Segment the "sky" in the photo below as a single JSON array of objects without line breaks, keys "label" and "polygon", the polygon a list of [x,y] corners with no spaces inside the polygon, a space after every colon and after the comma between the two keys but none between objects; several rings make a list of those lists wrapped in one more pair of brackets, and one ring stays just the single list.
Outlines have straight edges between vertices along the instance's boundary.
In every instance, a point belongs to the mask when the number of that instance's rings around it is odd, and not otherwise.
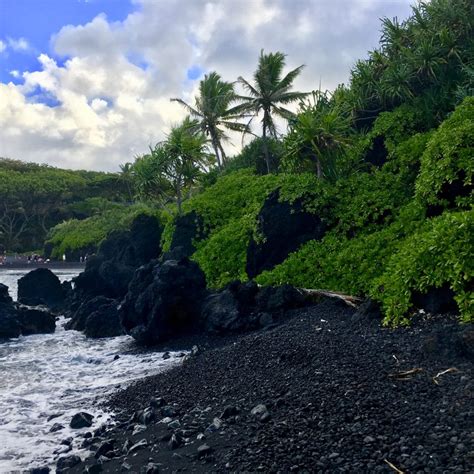
[{"label": "sky", "polygon": [[[409,14],[414,0],[0,0],[0,156],[73,169],[118,170],[120,164],[130,161],[166,136],[171,126],[177,124],[186,115],[181,106],[169,98],[178,97],[192,103],[200,81],[206,73],[216,70],[225,80],[234,81],[240,76],[251,79],[261,50],[268,52],[283,51],[287,56],[287,71],[304,63],[305,67],[294,85],[297,90],[333,89],[340,83],[347,82],[352,64],[378,45],[381,17],[405,19]],[[226,146],[229,155],[239,152],[240,139]]]}]

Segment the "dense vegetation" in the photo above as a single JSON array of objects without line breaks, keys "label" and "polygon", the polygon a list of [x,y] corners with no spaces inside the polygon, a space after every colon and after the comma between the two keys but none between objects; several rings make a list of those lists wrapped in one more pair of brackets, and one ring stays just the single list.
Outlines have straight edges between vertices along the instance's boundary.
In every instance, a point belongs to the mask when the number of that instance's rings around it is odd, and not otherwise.
[{"label": "dense vegetation", "polygon": [[[307,288],[323,288],[370,296],[382,304],[388,324],[407,323],[413,304],[413,295],[448,285],[453,290],[463,321],[472,321],[474,310],[474,213],[473,209],[474,127],[474,50],[472,6],[470,0],[434,0],[418,4],[407,21],[383,19],[380,47],[354,66],[348,86],[339,86],[333,93],[318,91],[308,94],[291,90],[301,67],[284,74],[285,57],[280,53],[261,54],[252,82],[241,77],[236,84],[224,82],[217,73],[209,73],[203,80],[194,105],[181,102],[193,116],[172,129],[167,138],[148,153],[123,166],[122,176],[131,183],[136,198],[158,208],[166,223],[163,239],[164,248],[169,248],[177,218],[193,211],[200,219],[202,228],[196,237],[194,258],[206,273],[209,286],[219,287],[234,279],[247,279],[245,268],[249,239],[264,240],[266,235],[258,235],[256,217],[269,194],[279,188],[279,201],[302,203],[305,210],[321,217],[328,230],[322,239],[309,241],[276,267],[260,274],[256,280],[263,284],[290,283]],[[261,118],[262,134],[247,145],[237,157],[228,158],[221,143],[228,139],[228,129],[250,135],[254,118]],[[56,245],[64,247],[68,232],[65,225],[52,233]],[[278,134],[275,117],[283,117],[289,125],[285,136]],[[236,89],[240,83],[245,92],[240,95]],[[104,224],[100,236],[110,228]],[[290,104],[299,104],[295,113]]]},{"label": "dense vegetation", "polygon": [[118,181],[118,174],[84,171],[75,171],[59,169],[48,166],[7,159],[0,159],[0,246],[9,251],[22,252],[41,249],[49,229],[64,220],[71,219],[84,219],[128,199],[126,186]]}]

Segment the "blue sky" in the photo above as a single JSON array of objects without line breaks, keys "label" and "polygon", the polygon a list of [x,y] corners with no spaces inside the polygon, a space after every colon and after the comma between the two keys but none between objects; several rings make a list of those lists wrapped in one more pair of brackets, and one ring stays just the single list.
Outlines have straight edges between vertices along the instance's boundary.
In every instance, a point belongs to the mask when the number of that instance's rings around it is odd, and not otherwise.
[{"label": "blue sky", "polygon": [[[49,164],[60,167],[117,170],[120,164],[131,160],[162,139],[173,125],[183,119],[185,112],[179,104],[169,99],[178,97],[192,103],[203,74],[216,70],[226,81],[235,81],[238,76],[252,77],[261,50],[286,52],[288,68],[306,65],[295,86],[298,90],[309,91],[319,88],[333,90],[339,83],[347,82],[352,64],[378,45],[381,18],[398,16],[402,20],[410,14],[410,5],[414,0],[0,0],[0,156]],[[242,144],[239,136],[226,145],[228,156],[237,153]]]},{"label": "blue sky", "polygon": [[[15,51],[9,48],[8,52],[1,57],[0,82],[6,82],[11,81],[18,82],[9,72],[13,70],[21,71],[39,69],[39,64],[36,57],[42,52],[56,57],[50,45],[51,36],[56,33],[64,26],[70,24],[75,25],[87,23],[101,13],[105,13],[109,21],[122,21],[134,10],[139,7],[128,0],[0,0],[0,38],[7,46],[9,38],[17,41],[21,38],[25,39],[29,45],[28,49]],[[60,62],[63,58],[57,58]]]}]

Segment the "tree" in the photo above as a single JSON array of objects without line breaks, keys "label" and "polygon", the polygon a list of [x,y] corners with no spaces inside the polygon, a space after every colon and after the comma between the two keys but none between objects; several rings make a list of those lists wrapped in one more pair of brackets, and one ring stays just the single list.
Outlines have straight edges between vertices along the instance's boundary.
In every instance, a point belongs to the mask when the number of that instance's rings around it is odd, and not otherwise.
[{"label": "tree", "polygon": [[182,215],[182,202],[188,198],[197,179],[208,167],[210,162],[206,147],[207,140],[204,134],[197,129],[198,122],[187,117],[179,126],[173,127],[166,140],[157,144],[154,148],[150,148],[150,153],[137,158],[133,166],[133,170],[139,195],[144,199],[157,200],[163,205],[172,202],[176,202],[179,214]]},{"label": "tree", "polygon": [[321,179],[334,177],[336,160],[339,153],[345,148],[349,141],[350,122],[348,116],[338,104],[331,101],[327,93],[313,93],[313,103],[307,102],[301,103],[299,112],[291,123],[289,132],[285,142],[286,148],[286,163],[293,169],[299,166],[304,159],[308,159],[315,165],[317,177]]},{"label": "tree", "polygon": [[217,164],[220,169],[226,160],[226,156],[222,146],[222,141],[229,139],[223,130],[226,129],[244,133],[247,129],[245,125],[236,121],[241,116],[233,113],[229,107],[235,101],[237,97],[235,93],[233,84],[222,80],[220,75],[216,72],[212,72],[201,79],[199,90],[199,95],[195,97],[195,107],[191,106],[181,99],[175,98],[170,100],[178,102],[185,107],[188,111],[198,122],[199,128],[205,135],[209,137],[215,153]]},{"label": "tree", "polygon": [[262,123],[262,136],[267,167],[267,172],[271,173],[271,166],[267,140],[268,135],[277,139],[277,131],[273,116],[274,115],[287,119],[295,115],[284,106],[305,98],[307,93],[291,91],[294,81],[299,75],[304,66],[304,64],[292,70],[282,78],[283,70],[285,66],[285,55],[280,52],[265,54],[262,49],[259,60],[258,67],[254,74],[254,85],[242,77],[237,78],[249,95],[238,97],[243,102],[230,111],[234,113],[252,112],[254,117],[263,112]]}]

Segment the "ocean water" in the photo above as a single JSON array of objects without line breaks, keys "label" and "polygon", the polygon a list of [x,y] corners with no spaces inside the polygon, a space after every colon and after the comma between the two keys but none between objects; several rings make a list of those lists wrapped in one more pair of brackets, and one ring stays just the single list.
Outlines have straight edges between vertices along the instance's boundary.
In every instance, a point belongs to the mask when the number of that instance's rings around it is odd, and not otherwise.
[{"label": "ocean water", "polygon": [[[64,330],[65,318],[60,317],[55,334],[33,335],[0,343],[0,473],[21,472],[32,467],[54,464],[55,460],[68,448],[60,445],[61,441],[75,434],[97,428],[112,416],[97,407],[103,396],[140,378],[158,373],[180,362],[180,353],[171,353],[171,358],[164,361],[160,352],[136,353],[133,339],[128,336],[96,340],[86,338],[81,332]],[[86,411],[95,416],[93,425],[90,429],[73,430],[68,427],[71,417],[79,411]],[[18,270],[7,275],[0,271],[0,282],[7,284],[19,276]],[[77,439],[68,453],[87,454],[79,449]],[[50,429],[57,422],[65,427],[51,434]],[[65,280],[72,275],[58,275]],[[48,418],[53,415],[60,415],[49,421]]]}]

